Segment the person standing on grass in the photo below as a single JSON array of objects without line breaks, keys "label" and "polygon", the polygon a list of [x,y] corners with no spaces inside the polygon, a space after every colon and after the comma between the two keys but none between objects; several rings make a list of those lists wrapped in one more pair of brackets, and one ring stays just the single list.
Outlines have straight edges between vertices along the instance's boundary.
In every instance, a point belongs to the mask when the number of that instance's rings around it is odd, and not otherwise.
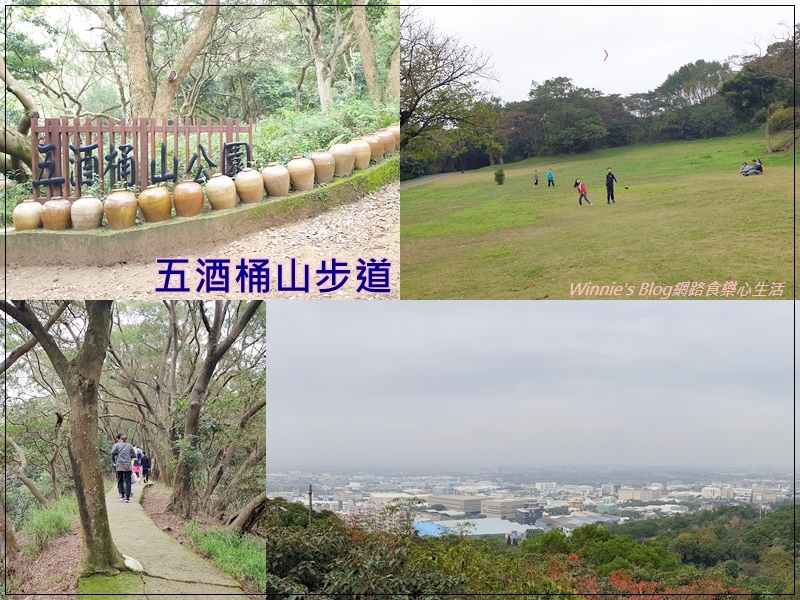
[{"label": "person standing on grass", "polygon": [[588,198],[585,184],[579,179],[576,179],[574,186],[578,190],[579,194],[579,207],[582,207],[582,200],[585,199],[590,206],[594,206],[591,203]]},{"label": "person standing on grass", "polygon": [[619,183],[618,182],[611,169],[610,166],[607,170],[606,178],[607,198],[607,204],[614,202],[615,204],[614,195],[614,182]]},{"label": "person standing on grass", "polygon": [[536,190],[536,186],[538,186],[539,178],[538,174],[538,170],[535,170],[534,173],[534,185]]},{"label": "person standing on grass", "polygon": [[145,485],[149,480],[150,463],[150,458],[144,450],[142,452],[141,464],[142,470],[142,475]]},{"label": "person standing on grass", "polygon": [[118,443],[114,444],[111,450],[112,459],[115,463],[117,475],[117,485],[121,500],[129,502],[131,493],[131,484],[132,462],[134,458],[134,453],[133,446],[127,440],[127,436],[123,434]]},{"label": "person standing on grass", "polygon": [[548,186],[549,188],[552,184],[553,188],[555,186],[554,179],[554,175],[551,168],[550,170],[549,168],[547,175]]}]

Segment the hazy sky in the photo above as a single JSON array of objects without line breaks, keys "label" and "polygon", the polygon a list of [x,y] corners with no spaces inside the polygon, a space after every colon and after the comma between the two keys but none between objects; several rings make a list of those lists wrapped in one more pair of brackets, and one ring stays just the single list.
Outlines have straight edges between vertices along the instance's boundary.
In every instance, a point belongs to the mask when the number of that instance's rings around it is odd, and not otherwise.
[{"label": "hazy sky", "polygon": [[[420,13],[433,19],[439,32],[459,36],[465,45],[474,46],[492,56],[499,81],[488,83],[493,93],[506,101],[526,100],[532,79],[540,83],[557,76],[569,76],[577,86],[597,89],[607,94],[626,94],[649,91],[659,86],[667,76],[685,64],[701,59],[723,61],[733,55],[759,53],[753,41],[757,41],[763,50],[778,37],[791,36],[793,17],[793,6],[775,7],[753,4],[749,6],[703,7],[539,7],[419,6]],[[459,1],[452,4],[478,4],[470,1]],[[438,1],[418,4],[450,4]]]},{"label": "hazy sky", "polygon": [[787,468],[792,465],[792,303],[759,301],[671,302],[415,302],[373,302],[269,303],[267,310],[267,459],[269,467],[336,467],[355,468],[592,464]]}]

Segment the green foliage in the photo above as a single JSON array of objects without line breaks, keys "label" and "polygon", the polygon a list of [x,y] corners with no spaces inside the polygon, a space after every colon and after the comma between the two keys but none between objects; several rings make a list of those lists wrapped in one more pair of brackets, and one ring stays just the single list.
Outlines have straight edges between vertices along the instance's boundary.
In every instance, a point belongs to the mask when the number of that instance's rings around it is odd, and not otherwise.
[{"label": "green foliage", "polygon": [[495,182],[499,185],[503,185],[503,184],[505,180],[505,173],[502,167],[501,167],[494,171],[494,178]]},{"label": "green foliage", "polygon": [[270,162],[286,163],[295,155],[309,156],[316,149],[321,148],[326,150],[334,143],[345,143],[356,137],[371,133],[397,120],[396,105],[389,104],[375,107],[370,103],[362,100],[355,100],[348,104],[336,106],[331,112],[311,111],[296,113],[292,110],[281,110],[257,122],[255,126],[253,147],[254,167],[260,169]]},{"label": "green foliage", "polygon": [[457,578],[443,575],[433,568],[416,564],[403,538],[380,532],[368,533],[359,529],[348,528],[336,519],[320,523],[315,523],[309,528],[283,527],[268,527],[266,534],[267,556],[267,594],[335,593],[343,595],[368,594],[388,594],[401,598],[407,595],[446,593],[456,588]]},{"label": "green foliage", "polygon": [[77,502],[74,497],[63,497],[50,508],[38,508],[32,511],[23,526],[21,531],[29,537],[28,545],[24,549],[27,553],[37,554],[45,544],[56,537],[69,531],[78,513]]},{"label": "green foliage", "polygon": [[228,529],[220,528],[207,531],[200,531],[195,522],[189,522],[186,527],[186,532],[194,545],[201,550],[216,563],[225,572],[238,580],[246,580],[252,582],[258,592],[265,593],[267,584],[264,566],[267,560],[266,553],[266,546],[256,538],[248,535],[242,536]]},{"label": "green foliage", "polygon": [[571,553],[574,549],[571,539],[557,529],[550,529],[542,535],[529,539],[524,540],[521,545],[521,549],[523,553],[533,555],[543,555],[566,554]]}]

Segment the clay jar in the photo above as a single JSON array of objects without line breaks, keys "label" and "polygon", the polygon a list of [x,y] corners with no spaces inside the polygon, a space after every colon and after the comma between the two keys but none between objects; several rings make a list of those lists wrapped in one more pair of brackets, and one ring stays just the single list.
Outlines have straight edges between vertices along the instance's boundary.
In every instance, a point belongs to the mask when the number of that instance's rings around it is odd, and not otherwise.
[{"label": "clay jar", "polygon": [[399,123],[395,123],[385,128],[395,136],[395,142],[397,147],[399,148],[400,142],[401,132]]},{"label": "clay jar", "polygon": [[383,150],[384,148],[383,143],[380,138],[374,135],[367,135],[360,138],[369,144],[371,152],[371,159],[379,163],[383,161]]},{"label": "clay jar", "polygon": [[393,134],[385,129],[381,129],[374,133],[379,137],[383,143],[384,147],[384,151],[387,155],[394,153],[395,147],[396,146],[395,137]]},{"label": "clay jar", "polygon": [[32,198],[29,198],[14,208],[13,213],[13,222],[14,226],[17,231],[30,230],[36,229],[42,226],[41,216],[42,206],[39,202]]},{"label": "clay jar", "polygon": [[312,161],[302,156],[295,156],[289,162],[286,167],[289,172],[291,184],[299,191],[305,191],[312,190],[314,186],[314,180],[315,170]]},{"label": "clay jar", "polygon": [[104,211],[109,228],[113,230],[127,229],[134,226],[138,204],[134,194],[125,189],[114,189],[111,194],[106,198],[104,206]]},{"label": "clay jar", "polygon": [[262,170],[261,174],[264,182],[264,186],[268,195],[273,196],[288,196],[290,187],[290,178],[289,171],[284,167],[275,162],[271,162]]},{"label": "clay jar", "polygon": [[176,214],[181,217],[191,217],[199,215],[202,212],[205,196],[202,186],[198,183],[192,180],[185,180],[175,186],[173,193],[173,201],[175,206]]},{"label": "clay jar", "polygon": [[73,229],[79,231],[95,229],[100,227],[103,215],[103,204],[98,198],[90,197],[81,197],[71,204],[71,219]]},{"label": "clay jar", "polygon": [[354,168],[360,170],[366,169],[369,167],[371,155],[371,150],[369,144],[365,141],[359,138],[353,138],[347,145],[354,149],[355,155]]},{"label": "clay jar", "polygon": [[172,205],[169,192],[166,187],[157,185],[151,185],[141,192],[138,201],[143,217],[148,222],[154,223],[167,220],[171,217]]},{"label": "clay jar", "polygon": [[206,183],[205,191],[213,210],[219,210],[233,208],[236,204],[237,198],[236,187],[233,180],[229,177],[221,173],[217,173],[212,176],[210,180]]},{"label": "clay jar", "polygon": [[332,154],[321,149],[317,149],[312,153],[311,160],[315,169],[315,183],[330,183],[333,179],[335,168],[335,159]]},{"label": "clay jar", "polygon": [[44,229],[49,230],[65,230],[71,227],[71,204],[69,200],[59,197],[54,197],[45,203],[42,209],[41,216]]},{"label": "clay jar", "polygon": [[354,167],[355,155],[354,149],[346,144],[334,144],[330,149],[330,153],[333,154],[335,161],[335,171],[334,173],[336,177],[346,177],[351,175]]},{"label": "clay jar", "polygon": [[249,167],[246,167],[236,175],[234,181],[237,193],[242,203],[253,203],[262,201],[264,191],[264,183],[261,174]]}]

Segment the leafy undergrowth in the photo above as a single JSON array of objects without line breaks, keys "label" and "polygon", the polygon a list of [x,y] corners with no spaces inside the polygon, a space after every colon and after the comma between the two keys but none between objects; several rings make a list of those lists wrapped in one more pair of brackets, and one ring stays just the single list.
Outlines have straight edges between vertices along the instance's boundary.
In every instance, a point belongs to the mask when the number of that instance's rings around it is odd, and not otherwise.
[{"label": "leafy undergrowth", "polygon": [[78,513],[77,502],[74,497],[63,497],[50,508],[40,508],[33,510],[22,528],[22,532],[28,539],[27,543],[21,548],[24,553],[33,555],[38,554],[45,544],[54,538],[70,531]]},{"label": "leafy undergrowth", "polygon": [[238,580],[246,580],[252,582],[260,593],[266,593],[266,545],[254,538],[246,535],[242,537],[235,532],[222,528],[217,528],[207,531],[201,531],[195,523],[191,522],[186,525],[186,532],[194,545],[201,550],[219,566],[224,572]]}]

